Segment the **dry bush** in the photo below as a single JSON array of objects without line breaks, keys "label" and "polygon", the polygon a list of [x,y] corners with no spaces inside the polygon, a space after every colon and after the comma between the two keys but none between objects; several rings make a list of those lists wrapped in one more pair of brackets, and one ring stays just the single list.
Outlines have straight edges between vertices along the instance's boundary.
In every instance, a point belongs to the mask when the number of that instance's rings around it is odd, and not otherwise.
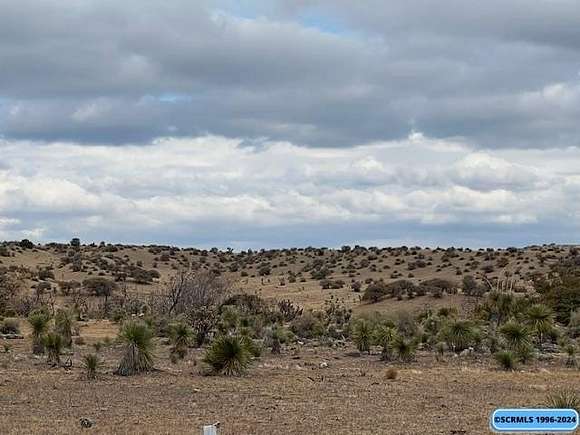
[{"label": "dry bush", "polygon": [[194,330],[196,345],[201,346],[206,340],[207,336],[217,324],[219,308],[232,292],[232,284],[230,280],[217,276],[210,272],[200,271],[180,270],[171,280],[168,286],[158,295],[154,308],[162,316],[183,316]]}]

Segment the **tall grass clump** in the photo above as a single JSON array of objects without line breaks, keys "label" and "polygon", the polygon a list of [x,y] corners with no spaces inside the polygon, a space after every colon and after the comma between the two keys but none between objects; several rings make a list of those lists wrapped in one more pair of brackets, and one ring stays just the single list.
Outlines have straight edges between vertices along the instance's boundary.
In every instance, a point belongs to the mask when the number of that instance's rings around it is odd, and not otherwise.
[{"label": "tall grass clump", "polygon": [[60,356],[62,352],[64,345],[64,341],[61,335],[54,331],[49,331],[43,338],[43,343],[47,353],[47,362],[51,365],[56,366],[60,365]]},{"label": "tall grass clump", "polygon": [[399,360],[403,362],[410,362],[414,360],[417,346],[415,340],[401,336],[397,336],[393,341],[393,348],[395,353]]},{"label": "tall grass clump", "polygon": [[202,361],[209,367],[212,374],[222,374],[228,376],[238,376],[243,374],[249,366],[251,359],[251,354],[246,345],[242,337],[235,335],[222,335],[215,339],[207,350]]},{"label": "tall grass clump", "polygon": [[353,340],[357,347],[360,352],[365,352],[370,353],[370,349],[373,333],[373,329],[371,325],[367,320],[361,319],[354,324],[352,336]]},{"label": "tall grass clump", "polygon": [[502,369],[506,371],[510,371],[515,369],[516,361],[516,357],[514,352],[507,350],[497,352],[494,356],[496,360],[499,364]]},{"label": "tall grass clump", "polygon": [[85,374],[87,379],[92,380],[96,379],[98,370],[100,366],[101,362],[96,354],[88,354],[83,357],[83,365],[85,369]]},{"label": "tall grass clump", "polygon": [[174,324],[170,326],[170,337],[172,346],[171,349],[171,359],[174,363],[178,360],[184,359],[186,357],[188,350],[190,344],[193,336],[193,331],[188,325],[183,322],[179,322]]},{"label": "tall grass clump", "polygon": [[546,406],[550,408],[563,409],[574,409],[578,412],[580,412],[580,395],[575,391],[571,389],[564,389],[552,393],[548,395],[546,402]]},{"label": "tall grass clump", "polygon": [[124,351],[123,356],[116,371],[116,374],[124,376],[134,375],[140,373],[152,370],[154,362],[153,352],[154,348],[153,336],[153,332],[145,323],[132,320],[124,323],[120,332],[119,338],[124,345]]},{"label": "tall grass clump", "polygon": [[32,330],[32,351],[34,355],[43,354],[45,349],[43,337],[46,332],[48,328],[48,324],[50,320],[50,315],[46,311],[42,310],[34,310],[28,317],[28,322],[30,323]]},{"label": "tall grass clump", "polygon": [[72,347],[72,339],[74,320],[73,322],[73,317],[70,312],[62,309],[59,309],[56,314],[54,319],[55,325],[55,331],[62,336],[64,346],[69,348]]}]

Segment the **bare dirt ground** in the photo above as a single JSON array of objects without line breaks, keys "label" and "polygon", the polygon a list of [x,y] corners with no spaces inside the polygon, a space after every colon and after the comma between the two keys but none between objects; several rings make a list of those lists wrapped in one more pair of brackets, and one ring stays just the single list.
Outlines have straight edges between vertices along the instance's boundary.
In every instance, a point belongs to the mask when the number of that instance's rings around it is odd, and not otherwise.
[{"label": "bare dirt ground", "polygon": [[[500,372],[488,358],[448,357],[438,363],[431,354],[419,352],[416,362],[406,365],[381,363],[377,354],[354,357],[351,348],[328,349],[308,344],[291,346],[278,357],[266,354],[255,361],[250,371],[240,379],[200,375],[200,351],[194,351],[184,361],[174,365],[169,362],[167,347],[160,342],[157,347],[157,372],[133,377],[120,377],[112,374],[120,354],[116,344],[99,351],[105,363],[98,380],[84,380],[80,356],[89,352],[91,343],[116,334],[116,326],[106,321],[91,322],[80,331],[87,344],[75,347],[73,366],[70,370],[48,368],[44,360],[31,356],[29,340],[12,340],[9,353],[0,353],[0,433],[77,433],[81,431],[79,419],[85,417],[96,423],[90,430],[95,433],[181,434],[200,433],[202,424],[221,422],[220,434],[288,434],[293,433],[350,434],[354,433],[415,434],[487,434],[489,414],[497,407],[542,406],[548,392],[560,387],[580,388],[580,376],[577,370],[564,368],[563,358],[556,356],[548,361],[538,361],[515,373]],[[399,368],[396,380],[387,379],[385,373],[388,366]]]},{"label": "bare dirt ground", "polygon": [[[155,372],[127,378],[112,374],[120,357],[120,347],[114,343],[98,351],[104,365],[97,380],[87,381],[83,375],[81,356],[93,352],[92,343],[117,336],[118,326],[108,321],[81,322],[80,334],[86,344],[74,346],[72,369],[50,369],[44,359],[32,356],[28,327],[23,319],[21,325],[25,340],[0,340],[0,433],[78,433],[82,431],[79,420],[84,417],[93,420],[93,433],[200,433],[202,424],[221,422],[220,434],[384,434],[490,434],[488,419],[496,407],[541,407],[550,391],[563,387],[580,390],[579,371],[565,368],[563,354],[526,365],[523,371],[501,372],[491,357],[450,357],[437,362],[433,353],[419,351],[416,362],[404,364],[380,362],[378,354],[352,357],[352,348],[329,348],[310,343],[288,345],[278,357],[266,353],[254,362],[249,372],[241,378],[210,377],[200,374],[202,350],[193,350],[185,360],[174,365],[169,361],[168,346],[158,340]],[[352,283],[381,278],[387,281],[403,278],[417,282],[434,277],[460,281],[465,274],[478,276],[483,268],[492,266],[485,274],[491,280],[506,269],[516,273],[520,284],[525,285],[531,274],[547,272],[550,264],[568,253],[569,247],[548,246],[520,249],[514,252],[460,251],[452,259],[446,259],[444,250],[418,249],[407,253],[382,251],[376,256],[368,252],[339,254],[335,251],[279,251],[261,254],[254,261],[245,262],[232,253],[177,251],[162,257],[165,247],[152,253],[149,247],[121,247],[115,252],[88,246],[81,247],[83,270],[73,273],[70,264],[62,264],[68,252],[50,247],[23,249],[12,246],[8,257],[0,257],[0,267],[22,267],[34,272],[47,267],[54,269],[54,278],[45,279],[57,290],[59,281],[82,280],[93,275],[114,279],[112,269],[96,265],[105,257],[116,266],[128,264],[159,271],[160,277],[147,286],[128,280],[129,291],[145,295],[167,282],[177,269],[190,262],[200,269],[218,269],[233,281],[239,290],[276,300],[287,299],[304,307],[318,309],[331,297],[342,301],[358,315],[371,312],[392,313],[404,310],[416,313],[426,308],[456,307],[461,314],[471,309],[473,300],[459,293],[436,299],[429,295],[400,301],[393,298],[374,304],[361,304],[360,293],[352,291]],[[345,285],[338,289],[322,289],[318,279],[313,279],[304,267],[320,259],[331,268],[329,279],[344,279]],[[385,373],[389,366],[398,368],[398,379],[388,380]],[[427,265],[417,269],[408,266],[419,258],[426,259]],[[33,277],[27,281],[29,293],[40,280]],[[259,270],[266,263],[271,269],[269,274],[260,276]],[[289,282],[292,275],[298,275],[296,282]],[[4,343],[11,348],[3,353]]]}]

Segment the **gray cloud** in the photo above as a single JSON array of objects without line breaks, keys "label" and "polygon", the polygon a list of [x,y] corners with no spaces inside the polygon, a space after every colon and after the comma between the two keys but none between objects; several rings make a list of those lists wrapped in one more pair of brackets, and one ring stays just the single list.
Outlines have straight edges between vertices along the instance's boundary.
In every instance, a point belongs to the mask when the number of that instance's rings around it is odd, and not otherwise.
[{"label": "gray cloud", "polygon": [[[41,2],[0,0],[0,98],[0,133],[9,139],[64,140],[85,143],[145,143],[156,137],[214,134],[252,139],[264,137],[312,146],[349,146],[375,141],[402,138],[415,128],[432,137],[463,137],[480,148],[546,148],[579,145],[580,139],[579,55],[580,11],[572,0],[554,2],[492,1],[475,5],[453,0],[435,3],[423,1],[399,2],[302,1],[269,3],[248,1],[237,4],[225,1],[124,2],[81,0],[71,6],[55,0]],[[327,21],[339,24],[328,30]],[[555,88],[560,89],[558,96],[549,93]]]}]

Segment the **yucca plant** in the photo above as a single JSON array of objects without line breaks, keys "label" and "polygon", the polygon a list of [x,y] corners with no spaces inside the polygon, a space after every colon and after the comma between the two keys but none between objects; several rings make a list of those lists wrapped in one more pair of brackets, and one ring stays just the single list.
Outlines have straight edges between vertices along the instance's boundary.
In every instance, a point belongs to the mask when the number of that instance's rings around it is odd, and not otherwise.
[{"label": "yucca plant", "polygon": [[179,323],[172,324],[170,328],[170,337],[172,345],[171,350],[171,358],[174,363],[179,359],[184,359],[187,354],[189,345],[190,345],[193,335],[193,331],[188,325],[183,322],[177,322]]},{"label": "yucca plant", "polygon": [[504,324],[499,330],[506,342],[509,349],[515,352],[529,345],[530,343],[530,334],[528,328],[524,325],[513,320],[511,320]]},{"label": "yucca plant", "polygon": [[222,374],[228,376],[238,376],[244,373],[247,369],[251,360],[251,355],[241,336],[233,335],[222,335],[215,339],[211,344],[204,355],[203,362],[207,364],[213,374]]},{"label": "yucca plant", "polygon": [[148,371],[152,369],[154,361],[153,354],[154,346],[152,330],[144,323],[132,320],[124,323],[120,332],[119,338],[124,344],[124,353],[116,372],[119,375],[126,376]]},{"label": "yucca plant", "polygon": [[43,337],[46,332],[48,328],[48,324],[50,320],[50,316],[46,311],[42,310],[36,310],[31,312],[28,318],[30,324],[32,329],[32,350],[33,354],[40,354],[44,353],[44,346]]},{"label": "yucca plant", "polygon": [[563,409],[574,409],[578,412],[580,412],[580,395],[575,391],[571,389],[564,389],[552,393],[548,395],[546,402],[546,406],[550,408]]},{"label": "yucca plant", "polygon": [[385,361],[389,361],[392,357],[392,343],[396,336],[396,328],[383,324],[381,324],[375,329],[373,338],[375,344],[381,347],[381,359]]},{"label": "yucca plant", "polygon": [[353,340],[357,347],[360,352],[365,352],[370,353],[370,349],[373,333],[373,329],[370,323],[363,319],[362,319],[354,323],[353,334]]},{"label": "yucca plant", "polygon": [[553,313],[550,308],[543,304],[533,304],[528,310],[526,314],[526,320],[532,331],[533,331],[537,338],[540,349],[543,343],[545,335],[552,331],[553,327]]},{"label": "yucca plant", "polygon": [[472,343],[474,335],[474,330],[471,322],[464,320],[455,320],[447,325],[442,332],[442,336],[446,342],[449,348],[455,352],[459,352],[469,347]]},{"label": "yucca plant", "polygon": [[85,370],[86,377],[90,380],[96,379],[97,373],[101,363],[97,355],[95,354],[88,354],[83,357],[83,363]]},{"label": "yucca plant", "polygon": [[59,309],[56,314],[54,319],[55,323],[55,331],[61,335],[63,339],[64,346],[69,348],[72,347],[72,341],[73,325],[74,323],[72,315],[67,311],[62,309]]},{"label": "yucca plant", "polygon": [[403,362],[408,362],[412,361],[415,357],[416,347],[416,342],[412,339],[406,338],[402,336],[397,336],[393,341],[393,348],[395,353],[399,359]]},{"label": "yucca plant", "polygon": [[495,359],[500,365],[502,369],[507,371],[515,369],[516,361],[516,357],[513,352],[508,350],[503,350],[505,351],[500,351],[494,354]]},{"label": "yucca plant", "polygon": [[576,356],[577,352],[577,349],[575,345],[571,343],[568,343],[564,348],[564,350],[567,355],[566,366],[569,367],[573,368],[577,366]]},{"label": "yucca plant", "polygon": [[51,365],[56,366],[60,365],[60,356],[64,345],[64,341],[61,335],[54,331],[50,331],[43,337],[43,341],[47,354],[47,362]]}]

